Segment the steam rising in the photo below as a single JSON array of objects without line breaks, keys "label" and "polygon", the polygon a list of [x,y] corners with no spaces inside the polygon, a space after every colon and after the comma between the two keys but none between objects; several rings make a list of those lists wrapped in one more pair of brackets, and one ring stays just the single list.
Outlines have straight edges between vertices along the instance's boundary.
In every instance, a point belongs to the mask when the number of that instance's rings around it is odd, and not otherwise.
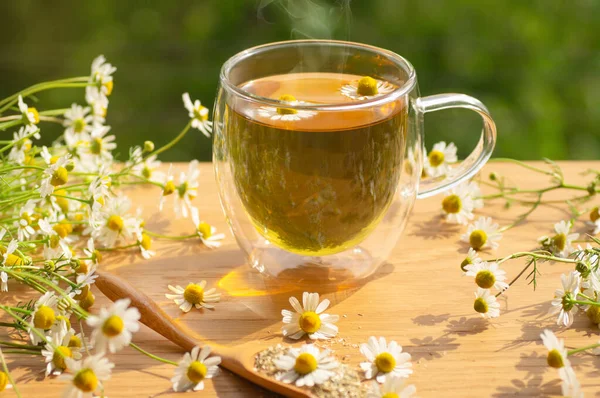
[{"label": "steam rising", "polygon": [[259,19],[272,23],[265,15],[268,14],[270,18],[273,15],[278,16],[283,15],[289,17],[289,22],[291,34],[291,39],[330,39],[349,40],[351,17],[350,0],[338,0],[334,1],[314,0],[261,0],[259,5],[257,14]]}]

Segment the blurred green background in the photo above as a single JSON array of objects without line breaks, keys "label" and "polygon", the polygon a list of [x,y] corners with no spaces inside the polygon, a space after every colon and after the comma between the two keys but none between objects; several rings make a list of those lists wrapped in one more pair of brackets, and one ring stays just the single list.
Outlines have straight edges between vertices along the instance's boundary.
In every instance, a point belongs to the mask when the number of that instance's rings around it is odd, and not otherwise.
[{"label": "blurred green background", "polygon": [[[227,58],[248,47],[273,41],[308,37],[345,39],[388,48],[408,58],[417,69],[422,95],[446,92],[460,92],[476,96],[486,104],[497,122],[499,137],[494,156],[507,156],[523,159],[600,159],[600,33],[599,29],[600,1],[590,0],[487,1],[475,0],[440,1],[364,0],[348,1],[286,0],[129,1],[117,0],[91,1],[20,1],[1,1],[0,97],[4,97],[24,87],[44,80],[89,74],[91,59],[102,53],[118,68],[107,121],[117,137],[122,159],[130,146],[151,139],[159,146],[178,133],[188,120],[180,95],[187,90],[211,109],[216,89],[220,67]],[[459,155],[465,156],[475,144],[480,120],[466,111],[446,111],[426,116],[427,145],[440,140],[454,141],[459,148]],[[164,154],[163,160],[210,159],[210,142],[198,132],[187,136],[182,144]],[[62,108],[74,101],[83,102],[83,91],[71,89],[40,94],[40,109]]]}]

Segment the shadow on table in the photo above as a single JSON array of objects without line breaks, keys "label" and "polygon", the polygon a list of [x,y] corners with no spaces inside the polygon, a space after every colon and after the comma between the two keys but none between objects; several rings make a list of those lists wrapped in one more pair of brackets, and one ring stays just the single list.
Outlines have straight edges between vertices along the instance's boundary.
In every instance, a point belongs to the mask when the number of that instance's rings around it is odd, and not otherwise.
[{"label": "shadow on table", "polygon": [[454,224],[446,223],[440,215],[436,215],[427,221],[418,221],[409,223],[409,236],[415,236],[429,240],[444,239],[456,236],[462,230],[462,226],[458,224]]},{"label": "shadow on table", "polygon": [[510,385],[498,387],[497,391],[491,396],[499,398],[521,396],[527,396],[544,397],[560,395],[561,391],[560,382],[558,378],[545,383],[543,383],[543,379],[541,375],[537,375],[526,381],[518,379],[514,379],[510,381]]}]

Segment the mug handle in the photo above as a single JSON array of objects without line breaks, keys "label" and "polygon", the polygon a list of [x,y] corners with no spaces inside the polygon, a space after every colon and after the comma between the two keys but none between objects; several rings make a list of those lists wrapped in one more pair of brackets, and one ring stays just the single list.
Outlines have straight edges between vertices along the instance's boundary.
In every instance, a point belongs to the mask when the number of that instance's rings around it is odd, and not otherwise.
[{"label": "mug handle", "polygon": [[474,176],[485,164],[490,157],[494,148],[496,140],[496,126],[490,114],[485,105],[475,98],[467,95],[450,93],[417,98],[415,104],[416,109],[423,114],[434,111],[453,108],[463,108],[472,110],[478,113],[483,119],[483,128],[480,139],[476,147],[466,159],[444,179],[435,178],[423,179],[420,183],[420,187],[416,198],[420,199],[432,196],[442,192]]}]

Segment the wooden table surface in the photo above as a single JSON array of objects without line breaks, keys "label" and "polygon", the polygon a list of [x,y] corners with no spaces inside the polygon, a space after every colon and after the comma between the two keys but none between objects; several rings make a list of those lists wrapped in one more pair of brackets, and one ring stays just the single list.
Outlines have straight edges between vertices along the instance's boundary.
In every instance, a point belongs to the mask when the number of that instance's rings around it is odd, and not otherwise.
[{"label": "wooden table surface", "polygon": [[[598,342],[599,329],[591,326],[585,316],[578,316],[572,328],[566,329],[556,326],[554,318],[546,315],[554,290],[560,286],[559,276],[569,268],[562,264],[542,264],[537,292],[524,281],[518,282],[501,302],[501,317],[490,321],[482,319],[472,309],[475,286],[472,280],[462,276],[459,267],[468,247],[458,241],[465,227],[442,223],[439,213],[441,196],[417,202],[405,232],[389,260],[369,282],[355,289],[326,293],[333,304],[329,312],[342,316],[339,322],[340,333],[331,346],[345,362],[356,365],[362,360],[357,346],[373,334],[396,340],[412,355],[414,371],[408,382],[416,384],[419,397],[472,397],[545,396],[560,395],[560,384],[556,372],[545,365],[545,352],[538,335],[546,327],[566,338],[567,347],[578,347]],[[214,251],[207,250],[196,241],[183,242],[157,241],[155,247],[159,254],[150,261],[130,252],[105,256],[102,267],[125,278],[149,295],[170,314],[213,341],[234,346],[247,341],[255,342],[257,351],[282,341],[280,309],[289,307],[288,296],[301,296],[301,291],[276,291],[248,266],[227,227],[219,204],[212,166],[202,163],[199,197],[194,200],[203,218],[227,234],[224,246]],[[129,348],[111,356],[117,365],[105,391],[109,397],[173,397],[170,380],[175,367],[151,360]],[[494,256],[535,248],[537,236],[551,233],[553,224],[568,215],[559,208],[544,206],[534,213],[526,224],[507,232]],[[9,363],[24,397],[59,397],[65,385],[61,380],[43,378],[44,366],[39,358],[16,357],[9,355]],[[196,311],[184,314],[164,296],[168,284],[185,284],[202,280],[222,291],[222,299],[214,311]],[[143,206],[149,229],[167,234],[181,234],[193,232],[190,220],[175,220],[171,211],[157,212],[159,192],[151,188],[137,188],[127,192],[135,203]],[[236,397],[273,396],[223,369],[218,376],[207,383],[203,396]],[[600,396],[600,357],[584,355],[575,357],[572,361],[587,396]],[[152,353],[177,361],[182,354],[179,348],[143,326],[133,341]],[[515,183],[530,187],[547,185],[542,176],[511,165],[494,163],[485,167],[483,176],[492,171],[511,177]],[[489,202],[478,214],[491,215],[501,224],[507,224],[526,209],[518,206],[506,211],[501,201]],[[600,168],[600,162],[562,162],[567,180],[575,182],[582,181],[579,172],[589,167]],[[524,262],[518,260],[505,264],[509,279],[516,275]],[[28,297],[15,285],[10,285],[10,300],[22,300]],[[97,308],[109,301],[97,291]],[[15,396],[8,391],[2,396]]]}]

